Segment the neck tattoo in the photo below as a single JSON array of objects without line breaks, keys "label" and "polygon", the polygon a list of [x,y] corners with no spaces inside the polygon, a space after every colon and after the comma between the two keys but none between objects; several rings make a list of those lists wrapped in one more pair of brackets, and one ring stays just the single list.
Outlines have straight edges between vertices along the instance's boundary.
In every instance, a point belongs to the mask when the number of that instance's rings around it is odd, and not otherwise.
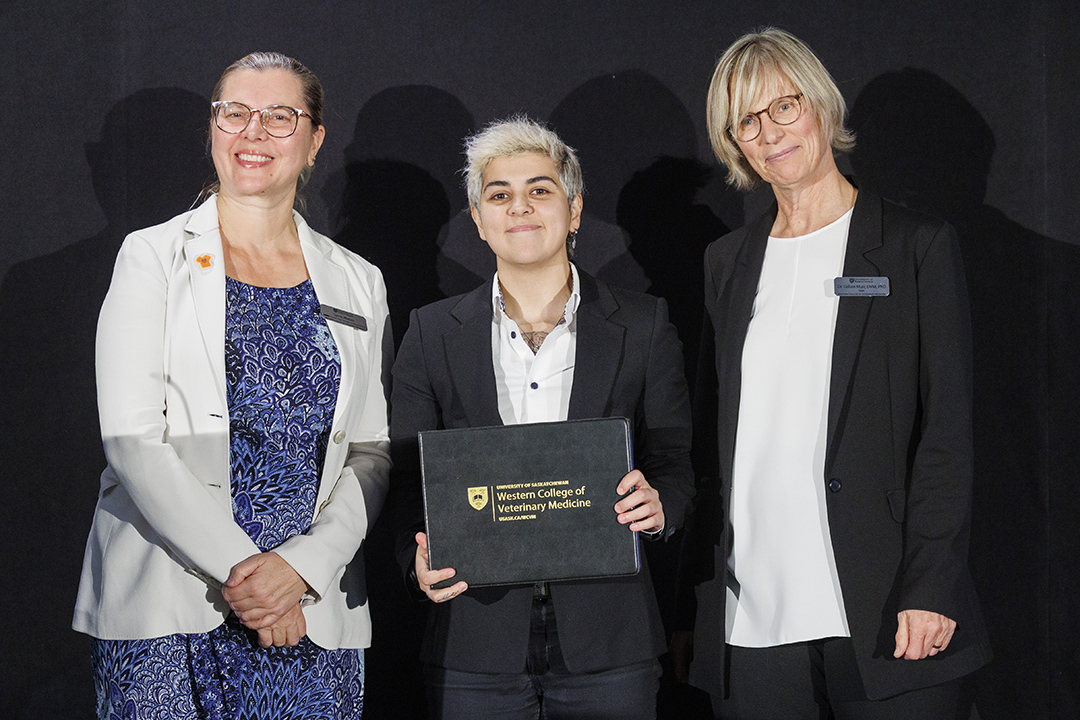
[{"label": "neck tattoo", "polygon": [[[537,354],[547,336],[557,327],[567,323],[566,318],[564,314],[554,324],[550,330],[544,331],[531,331],[527,332],[519,330],[520,334],[534,354]],[[508,318],[513,320],[506,312],[506,303],[504,298],[502,285],[500,280],[498,287],[498,300],[501,311]],[[573,274],[568,281],[571,289],[573,288]]]}]

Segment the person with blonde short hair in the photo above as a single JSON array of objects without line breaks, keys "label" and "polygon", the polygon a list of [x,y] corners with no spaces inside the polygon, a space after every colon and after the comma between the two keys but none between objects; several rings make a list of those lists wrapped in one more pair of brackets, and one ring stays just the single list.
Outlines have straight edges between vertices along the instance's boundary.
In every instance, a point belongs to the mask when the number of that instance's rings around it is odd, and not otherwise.
[{"label": "person with blonde short hair", "polygon": [[948,224],[876,197],[839,172],[834,154],[850,150],[856,138],[844,127],[845,101],[828,72],[806,44],[785,31],[771,28],[736,39],[719,60],[709,89],[707,124],[713,148],[735,188],[769,184],[776,201],[764,215],[709,245],[705,254],[706,335],[702,406],[715,406],[715,432],[718,462],[700,485],[693,525],[684,540],[673,656],[678,677],[709,691],[718,718],[955,718],[961,677],[988,662],[991,653],[967,566],[973,462],[971,430],[971,333],[964,273],[955,232]]},{"label": "person with blonde short hair", "polygon": [[482,132],[469,137],[465,142],[466,165],[463,169],[470,207],[480,207],[484,173],[490,163],[497,158],[528,154],[545,155],[554,166],[561,184],[570,202],[584,192],[584,184],[580,164],[574,150],[566,145],[553,131],[523,115],[517,115],[503,121],[491,124]]},{"label": "person with blonde short hair", "polygon": [[[429,710],[432,718],[655,718],[663,629],[646,565],[636,576],[481,587],[454,580],[456,569],[429,567],[417,443],[419,431],[608,417],[628,417],[633,434],[634,470],[611,483],[620,499],[612,507],[612,521],[653,540],[663,540],[682,524],[693,489],[688,398],[678,340],[662,299],[607,286],[571,263],[583,206],[582,174],[574,151],[541,123],[519,116],[491,124],[466,141],[466,179],[472,216],[480,236],[496,256],[497,273],[477,290],[414,310],[395,363],[391,433],[394,456],[392,496],[399,527],[398,558],[407,580],[432,603],[422,649]],[[552,548],[552,552],[577,552],[578,548]]]},{"label": "person with blonde short hair", "polygon": [[737,137],[730,130],[738,119],[747,117],[755,101],[767,85],[778,76],[784,77],[800,89],[799,104],[812,109],[821,135],[836,152],[846,153],[854,149],[855,134],[845,126],[846,104],[831,75],[807,46],[789,33],[771,27],[761,32],[743,36],[728,48],[717,65],[708,91],[706,115],[709,138],[715,154],[729,172],[728,182],[738,188],[747,191],[764,181],[744,155]]}]

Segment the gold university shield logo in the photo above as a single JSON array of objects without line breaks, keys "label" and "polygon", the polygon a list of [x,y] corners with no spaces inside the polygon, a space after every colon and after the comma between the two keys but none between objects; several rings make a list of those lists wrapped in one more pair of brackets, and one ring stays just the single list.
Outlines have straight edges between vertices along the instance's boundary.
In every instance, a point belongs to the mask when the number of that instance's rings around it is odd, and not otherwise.
[{"label": "gold university shield logo", "polygon": [[479,510],[483,509],[487,505],[488,499],[488,486],[482,486],[480,487],[472,487],[468,488],[468,493],[469,503],[474,509]]}]

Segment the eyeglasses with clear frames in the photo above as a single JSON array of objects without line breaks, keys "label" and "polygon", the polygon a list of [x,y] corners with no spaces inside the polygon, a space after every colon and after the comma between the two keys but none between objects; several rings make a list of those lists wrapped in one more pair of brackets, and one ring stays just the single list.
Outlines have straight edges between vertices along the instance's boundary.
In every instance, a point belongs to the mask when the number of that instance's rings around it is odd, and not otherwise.
[{"label": "eyeglasses with clear frames", "polygon": [[247,128],[253,116],[257,114],[263,127],[270,136],[278,138],[288,137],[295,133],[300,116],[306,116],[311,120],[312,116],[302,109],[281,105],[270,106],[262,109],[254,109],[242,103],[233,101],[217,101],[212,103],[212,108],[216,125],[222,131],[231,134],[241,133]]},{"label": "eyeglasses with clear frames", "polygon": [[763,110],[749,113],[743,117],[735,127],[731,129],[732,134],[739,142],[750,142],[757,138],[761,131],[762,124],[760,116],[766,113],[776,125],[789,125],[800,119],[802,112],[802,104],[800,103],[803,93],[792,96],[783,96],[775,99]]}]

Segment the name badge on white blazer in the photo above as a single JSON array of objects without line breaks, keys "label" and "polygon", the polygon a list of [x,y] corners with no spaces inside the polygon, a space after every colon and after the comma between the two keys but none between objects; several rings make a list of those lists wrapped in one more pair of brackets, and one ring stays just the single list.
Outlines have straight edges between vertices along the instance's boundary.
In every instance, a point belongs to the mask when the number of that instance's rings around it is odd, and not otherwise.
[{"label": "name badge on white blazer", "polygon": [[890,292],[889,277],[856,277],[846,276],[834,278],[834,292],[837,297],[880,296],[888,296]]},{"label": "name badge on white blazer", "polygon": [[320,304],[320,315],[327,320],[337,322],[363,331],[367,331],[367,321],[363,316],[345,311],[325,304]]}]

